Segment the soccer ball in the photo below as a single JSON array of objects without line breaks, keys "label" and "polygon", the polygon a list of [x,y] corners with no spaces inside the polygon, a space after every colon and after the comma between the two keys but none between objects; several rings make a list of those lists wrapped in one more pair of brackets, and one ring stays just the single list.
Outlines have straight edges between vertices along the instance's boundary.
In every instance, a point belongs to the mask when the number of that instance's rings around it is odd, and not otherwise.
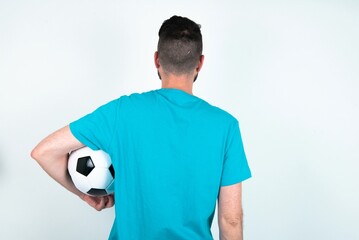
[{"label": "soccer ball", "polygon": [[107,153],[101,150],[93,150],[86,146],[70,153],[68,164],[68,170],[72,180],[75,186],[82,192],[88,195],[95,196],[101,196],[108,195],[114,192],[114,176],[115,178],[114,169],[110,157]]}]

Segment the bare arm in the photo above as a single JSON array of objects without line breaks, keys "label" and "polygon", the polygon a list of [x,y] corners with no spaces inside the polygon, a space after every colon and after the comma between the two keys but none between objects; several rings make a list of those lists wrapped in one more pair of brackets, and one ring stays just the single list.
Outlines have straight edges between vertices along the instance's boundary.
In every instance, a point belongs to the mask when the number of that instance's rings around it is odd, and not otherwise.
[{"label": "bare arm", "polygon": [[31,157],[37,161],[38,163],[48,174],[51,177],[67,189],[80,197],[83,195],[73,184],[68,173],[67,168],[68,156],[70,152],[83,146],[71,133],[68,126],[66,126],[53,133],[44,139],[33,149],[31,153]]},{"label": "bare arm", "polygon": [[31,157],[36,160],[43,169],[47,174],[68,190],[75,194],[85,201],[97,210],[101,210],[104,208],[113,206],[113,196],[97,197],[91,197],[84,194],[77,189],[74,185],[71,179],[67,170],[68,158],[70,152],[84,146],[84,145],[75,138],[72,134],[68,125],[62,128],[51,134],[40,142],[31,152]]},{"label": "bare arm", "polygon": [[233,185],[221,187],[219,196],[218,201],[218,220],[220,235],[220,240],[243,240],[243,230],[242,225],[243,221],[242,200],[241,201],[242,195],[242,183],[238,183]]}]

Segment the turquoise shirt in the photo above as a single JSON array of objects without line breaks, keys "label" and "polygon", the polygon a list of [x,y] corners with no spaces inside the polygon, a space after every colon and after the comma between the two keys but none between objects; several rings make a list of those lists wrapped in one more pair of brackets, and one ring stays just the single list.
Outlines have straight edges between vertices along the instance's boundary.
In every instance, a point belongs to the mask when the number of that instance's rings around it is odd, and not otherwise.
[{"label": "turquoise shirt", "polygon": [[128,96],[123,96],[100,107],[92,113],[85,116],[70,124],[71,131],[78,140],[92,149],[101,149],[110,154],[115,170],[115,208],[116,216],[109,239],[132,240],[168,240],[204,240],[213,238],[210,230],[220,187],[234,184],[251,177],[242,142],[238,122],[231,114],[214,106],[195,96],[178,89],[170,88],[164,88],[141,93],[134,93]]}]

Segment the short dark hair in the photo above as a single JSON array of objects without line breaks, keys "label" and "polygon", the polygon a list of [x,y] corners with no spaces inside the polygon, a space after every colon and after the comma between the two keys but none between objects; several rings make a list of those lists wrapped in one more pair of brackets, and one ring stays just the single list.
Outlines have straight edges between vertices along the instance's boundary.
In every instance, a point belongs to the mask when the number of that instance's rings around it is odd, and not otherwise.
[{"label": "short dark hair", "polygon": [[201,29],[200,31],[201,26],[193,21],[187,18],[179,16],[173,16],[165,21],[164,21],[159,31],[159,38],[157,50],[159,55],[159,61],[165,71],[178,75],[189,73],[194,70],[197,66],[201,56],[203,47]]}]

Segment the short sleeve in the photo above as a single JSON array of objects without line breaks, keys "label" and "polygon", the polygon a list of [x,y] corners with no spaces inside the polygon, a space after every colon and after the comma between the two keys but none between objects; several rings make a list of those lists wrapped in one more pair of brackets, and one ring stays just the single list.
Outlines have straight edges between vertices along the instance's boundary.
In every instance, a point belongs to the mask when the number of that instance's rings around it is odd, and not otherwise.
[{"label": "short sleeve", "polygon": [[251,172],[248,164],[243,145],[240,131],[238,122],[236,119],[231,125],[229,131],[227,140],[225,153],[222,173],[221,186],[226,186],[241,182],[251,177]]},{"label": "short sleeve", "polygon": [[116,99],[98,108],[93,112],[69,124],[70,129],[73,135],[82,143],[92,149],[95,150],[101,149],[108,152],[115,130],[116,122],[118,113],[118,109],[119,99]]}]

